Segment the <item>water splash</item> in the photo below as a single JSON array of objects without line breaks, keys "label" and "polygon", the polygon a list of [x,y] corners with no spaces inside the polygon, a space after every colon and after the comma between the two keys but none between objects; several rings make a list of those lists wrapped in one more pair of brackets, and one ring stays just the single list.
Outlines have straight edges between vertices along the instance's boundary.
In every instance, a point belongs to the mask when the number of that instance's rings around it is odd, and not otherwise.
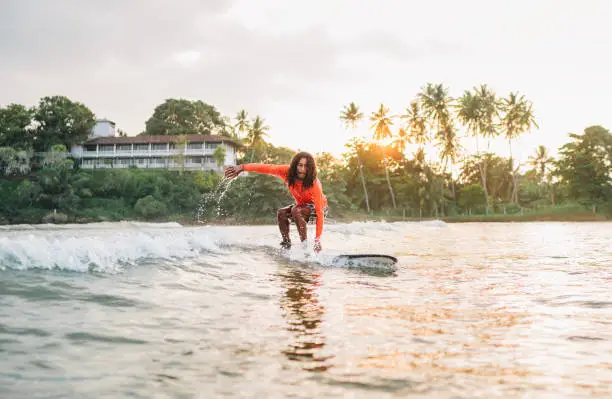
[{"label": "water splash", "polygon": [[213,210],[217,217],[225,216],[224,215],[222,207],[223,200],[227,193],[232,183],[235,179],[223,177],[217,186],[209,193],[203,194],[197,211],[197,221],[200,222],[204,214],[209,214],[210,210]]}]

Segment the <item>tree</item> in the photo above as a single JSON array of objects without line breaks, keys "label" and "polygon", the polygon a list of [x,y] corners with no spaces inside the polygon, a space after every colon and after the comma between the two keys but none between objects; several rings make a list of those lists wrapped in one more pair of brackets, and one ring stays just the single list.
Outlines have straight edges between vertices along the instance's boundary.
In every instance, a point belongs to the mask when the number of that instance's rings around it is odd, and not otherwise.
[{"label": "tree", "polygon": [[485,179],[487,183],[486,191],[489,197],[499,202],[503,198],[507,198],[511,192],[512,186],[512,176],[507,158],[500,157],[491,153],[487,153],[479,156],[473,155],[465,159],[462,166],[459,178],[465,184],[480,184],[482,181],[481,173],[483,160],[487,162],[487,167]]},{"label": "tree", "polygon": [[[490,140],[497,135],[496,124],[498,116],[498,103],[495,94],[486,85],[482,85],[474,89],[474,94],[468,90],[464,92],[463,96],[458,99],[458,119],[465,125],[467,129],[476,138],[477,152],[477,156],[480,157],[478,145],[478,137],[481,136],[487,140],[487,151],[490,147]],[[481,157],[482,162],[479,165],[480,172],[485,198],[485,211],[488,215],[489,206],[486,177],[487,175],[487,157]]]},{"label": "tree", "polygon": [[549,156],[547,148],[543,145],[539,145],[534,156],[529,156],[530,163],[536,171],[541,182],[544,182],[548,174],[547,172],[548,166],[553,162],[553,158]]},{"label": "tree", "polygon": [[450,164],[450,170],[451,190],[453,199],[456,199],[455,188],[453,176],[453,167],[457,160],[462,147],[461,146],[454,126],[448,124],[444,127],[445,131],[440,139],[441,140],[440,144],[441,148],[440,153],[441,160],[444,162],[443,171],[446,171],[448,165]]},{"label": "tree", "polygon": [[[446,170],[449,154],[454,151],[457,146],[456,136],[454,132],[453,122],[449,108],[452,100],[448,93],[448,89],[441,84],[436,84],[428,83],[418,95],[417,95],[426,118],[430,125],[436,129],[432,138],[430,134],[430,142],[435,138],[441,148],[446,147],[445,155],[440,154],[441,162],[446,162],[442,170]],[[443,192],[444,179],[440,180],[441,187],[440,194]],[[441,205],[441,213],[444,209]],[[444,197],[440,196],[442,202]]]},{"label": "tree", "polygon": [[431,134],[428,141],[433,142],[435,136],[441,144],[445,141],[444,135],[451,130],[448,125],[452,124],[449,108],[452,99],[448,94],[448,89],[441,84],[436,84],[428,83],[417,95],[427,123],[435,129],[432,138]]},{"label": "tree", "polygon": [[49,151],[45,152],[42,161],[42,167],[54,167],[58,165],[63,163],[68,157],[68,151],[64,145],[60,144],[56,144],[51,147]]},{"label": "tree", "polygon": [[184,171],[186,158],[185,154],[187,146],[187,137],[182,134],[177,136],[177,137],[174,141],[175,154],[173,155],[174,163],[178,166],[179,170],[179,175],[182,175]]},{"label": "tree", "polygon": [[170,98],[155,108],[153,114],[146,122],[146,127],[145,134],[153,136],[160,135],[199,134],[215,134],[223,132],[227,129],[226,122],[222,116],[214,106],[205,103],[199,100],[195,101],[191,101],[184,99],[176,99]]},{"label": "tree", "polygon": [[236,122],[234,128],[238,133],[238,138],[243,139],[250,130],[250,123],[248,119],[248,114],[246,110],[242,109],[237,114],[235,118]]},{"label": "tree", "polygon": [[265,149],[266,144],[264,138],[265,136],[269,136],[267,132],[269,131],[270,127],[264,124],[266,120],[257,115],[252,122],[250,129],[247,135],[247,141],[248,145],[251,149],[251,162],[256,152],[261,157],[263,157],[263,153]]},{"label": "tree", "polygon": [[213,154],[213,158],[217,161],[217,165],[220,169],[225,162],[226,154],[225,146],[221,145],[218,145]]},{"label": "tree", "polygon": [[572,141],[561,147],[560,158],[556,164],[557,168],[556,173],[569,187],[570,196],[585,205],[591,205],[594,213],[598,205],[612,201],[612,134],[606,129],[600,126],[590,126],[584,130],[584,135],[569,134]]},{"label": "tree", "polygon": [[[358,105],[357,107],[353,101],[347,106],[345,106],[339,118],[344,122],[346,128],[350,128],[355,130],[358,122],[362,119],[364,115],[360,111]],[[360,177],[364,193],[367,212],[369,213],[370,211],[369,199],[364,177],[363,174],[363,166],[358,152],[356,152],[356,156],[358,161]]]},{"label": "tree", "polygon": [[30,160],[32,155],[31,151],[21,150],[17,150],[11,147],[0,147],[0,169],[4,175],[9,175],[18,174],[25,175],[31,170]]},{"label": "tree", "polygon": [[510,166],[513,176],[513,189],[510,201],[514,203],[518,202],[517,189],[517,176],[516,169],[513,164],[512,151],[512,140],[516,138],[523,133],[530,131],[534,126],[538,127],[534,117],[531,103],[517,93],[511,92],[507,98],[502,99],[500,106],[504,114],[501,122],[502,128],[505,133],[505,137],[508,141],[510,154]]},{"label": "tree", "polygon": [[0,108],[0,147],[11,147],[17,150],[27,150],[31,149],[33,141],[33,131],[29,128],[32,122],[33,110],[29,109],[22,105],[18,104],[10,104],[5,108]]},{"label": "tree", "polygon": [[[423,147],[428,140],[427,131],[426,120],[422,113],[421,108],[418,101],[415,100],[410,103],[410,107],[406,109],[406,114],[400,115],[400,119],[404,120],[404,128],[407,130],[410,142],[418,145],[421,153],[423,152]],[[415,153],[415,159],[417,158]]]},{"label": "tree", "polygon": [[459,204],[465,208],[468,212],[468,214],[472,215],[472,208],[476,206],[480,206],[485,204],[485,201],[483,201],[483,195],[484,191],[483,187],[478,184],[471,184],[471,185],[463,187],[460,192]]},{"label": "tree", "polygon": [[64,96],[54,96],[52,97],[45,97],[40,100],[38,105],[34,110],[33,119],[36,125],[35,136],[33,142],[33,147],[36,152],[47,152],[54,144],[63,144],[68,150],[74,145],[83,143],[89,136],[95,124],[95,116],[93,112],[83,104],[78,102],[74,102]]},{"label": "tree", "polygon": [[[369,120],[373,122],[371,127],[374,131],[373,136],[374,140],[381,142],[392,137],[392,134],[390,128],[393,124],[390,116],[388,115],[389,111],[382,103],[377,111],[372,113]],[[391,185],[388,168],[388,162],[387,158],[384,154],[384,145],[381,145],[383,152],[383,156],[385,167],[386,178],[394,209],[396,209],[396,205],[395,196]]]}]

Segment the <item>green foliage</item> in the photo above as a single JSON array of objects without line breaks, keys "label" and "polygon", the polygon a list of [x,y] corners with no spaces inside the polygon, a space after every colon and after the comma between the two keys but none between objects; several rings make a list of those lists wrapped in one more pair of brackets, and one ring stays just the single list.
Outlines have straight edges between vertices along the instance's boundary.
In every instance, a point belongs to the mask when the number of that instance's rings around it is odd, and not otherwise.
[{"label": "green foliage", "polygon": [[[319,176],[330,206],[330,217],[340,217],[365,211],[374,216],[441,217],[467,212],[474,214],[491,210],[505,214],[539,212],[543,207],[569,213],[568,203],[583,210],[612,211],[612,135],[601,126],[591,126],[581,135],[570,134],[572,141],[561,148],[561,157],[555,162],[541,145],[530,162],[533,169],[520,173],[512,167],[512,160],[485,152],[463,158],[459,181],[453,181],[448,166],[456,165],[460,152],[456,122],[462,123],[468,132],[487,141],[503,132],[510,142],[536,124],[530,102],[516,92],[502,100],[484,84],[467,91],[459,99],[453,99],[444,85],[428,83],[411,103],[404,115],[396,116],[383,104],[369,115],[371,138],[353,138],[346,145],[347,151],[339,160],[326,153],[316,155]],[[37,106],[30,109],[14,103],[0,109],[0,193],[0,223],[38,223],[48,214],[65,214],[68,221],[140,219],[205,220],[260,220],[275,222],[277,209],[294,202],[283,182],[275,177],[253,174],[231,181],[223,180],[218,173],[143,169],[78,169],[67,154],[71,146],[85,140],[94,124],[94,114],[85,106],[62,96],[43,97]],[[179,144],[184,143],[184,133],[241,134],[243,145],[238,151],[238,163],[257,163],[288,164],[296,151],[290,148],[273,146],[265,141],[270,129],[260,115],[250,120],[245,109],[238,113],[235,126],[212,106],[199,101],[169,99],[156,107],[146,126],[148,135],[173,134]],[[365,116],[353,102],[341,112],[340,118],[347,128],[354,129]],[[219,166],[224,163],[226,155],[219,146],[214,154]],[[441,159],[436,160],[425,144],[435,145]],[[414,157],[406,154],[409,143],[418,146]],[[176,160],[180,165],[184,159],[179,156]],[[372,141],[373,135],[382,141]]]},{"label": "green foliage", "polygon": [[17,187],[14,193],[14,197],[17,199],[18,203],[25,207],[30,207],[39,200],[42,193],[42,189],[39,184],[26,179],[21,182]]},{"label": "green foliage", "polygon": [[201,101],[191,101],[184,99],[176,99],[170,98],[155,108],[153,114],[146,122],[146,135],[169,135],[192,134],[218,134],[229,135],[230,129],[223,117],[214,106],[205,103]]},{"label": "green foliage", "polygon": [[33,145],[36,152],[41,152],[48,151],[54,144],[61,144],[70,149],[73,145],[82,143],[86,140],[95,124],[95,116],[92,111],[83,104],[78,102],[74,102],[64,96],[43,97],[39,102],[38,107],[34,109],[33,120],[37,126],[35,133],[35,138]]},{"label": "green foliage", "polygon": [[606,204],[612,200],[612,133],[600,126],[592,126],[586,128],[583,135],[571,134],[572,142],[562,146],[560,152],[561,156],[556,165],[555,174],[568,186],[570,198],[575,200],[584,205],[596,207],[601,204]]},{"label": "green foliage", "polygon": [[33,131],[28,127],[31,123],[33,115],[33,110],[29,109],[22,105],[18,104],[10,104],[5,108],[0,108],[0,147],[9,146],[18,151],[31,149],[33,142]]},{"label": "green foliage", "polygon": [[17,150],[11,147],[0,147],[0,169],[5,176],[17,174],[23,175],[26,174],[30,171],[31,165],[30,167],[31,152],[24,150]]},{"label": "green foliage", "polygon": [[489,153],[478,156],[470,156],[465,159],[460,172],[460,181],[466,184],[479,184],[482,186],[481,174],[479,165],[483,165],[483,160],[486,160],[486,173],[487,191],[489,196],[495,199],[506,200],[510,200],[510,196],[512,187],[512,171],[508,160],[504,158]]},{"label": "green foliage", "polygon": [[217,147],[214,152],[213,155],[217,162],[217,166],[220,167],[224,164],[226,155],[225,148],[224,146],[217,146]]},{"label": "green foliage", "polygon": [[165,204],[160,201],[156,199],[151,195],[146,195],[148,196],[142,198],[137,201],[134,207],[135,212],[139,215],[147,219],[150,219],[162,216],[167,214],[167,208]]},{"label": "green foliage", "polygon": [[485,205],[484,195],[484,191],[483,187],[479,184],[471,184],[461,188],[459,198],[459,203],[463,208],[471,213],[471,210],[474,208]]}]

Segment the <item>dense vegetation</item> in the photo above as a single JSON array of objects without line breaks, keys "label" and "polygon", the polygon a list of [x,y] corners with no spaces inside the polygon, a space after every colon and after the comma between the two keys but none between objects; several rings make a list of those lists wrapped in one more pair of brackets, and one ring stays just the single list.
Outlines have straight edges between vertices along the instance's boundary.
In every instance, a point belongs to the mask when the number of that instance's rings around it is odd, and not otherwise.
[{"label": "dense vegetation", "polygon": [[[383,104],[369,115],[372,139],[353,137],[346,145],[346,151],[339,160],[326,153],[316,154],[320,177],[330,204],[330,218],[395,217],[494,217],[518,215],[607,215],[612,211],[612,133],[600,126],[587,127],[582,134],[570,134],[570,141],[559,149],[559,159],[553,159],[541,145],[525,165],[480,149],[474,154],[464,154],[460,144],[460,130],[487,142],[502,133],[510,146],[515,138],[537,126],[531,104],[516,92],[500,99],[485,85],[466,91],[460,98],[451,98],[443,85],[427,84],[407,108],[404,115],[393,116]],[[218,221],[274,221],[277,208],[293,201],[281,181],[272,177],[253,174],[228,182],[216,173],[142,169],[80,169],[77,161],[70,158],[67,149],[85,140],[95,122],[94,114],[84,105],[60,96],[43,98],[33,109],[14,103],[0,109],[0,166],[3,176],[0,182],[0,223],[68,222],[137,219],[141,220]],[[201,101],[169,99],[155,109],[142,134],[219,134],[232,137],[244,143],[238,162],[288,163],[295,150],[275,147],[264,140],[270,128],[260,116],[250,120],[246,111],[242,111],[232,120]],[[365,118],[357,105],[350,103],[341,112],[340,117],[351,130]],[[407,153],[408,146],[416,147],[414,154]]]}]

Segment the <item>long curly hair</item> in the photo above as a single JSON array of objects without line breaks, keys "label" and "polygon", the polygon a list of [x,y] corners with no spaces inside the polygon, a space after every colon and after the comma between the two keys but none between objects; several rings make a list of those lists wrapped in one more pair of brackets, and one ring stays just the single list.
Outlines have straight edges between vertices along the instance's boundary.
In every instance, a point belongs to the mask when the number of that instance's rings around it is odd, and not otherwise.
[{"label": "long curly hair", "polygon": [[307,189],[308,188],[312,187],[317,176],[315,161],[313,157],[310,153],[306,152],[299,152],[292,158],[290,166],[287,173],[288,186],[293,186],[298,179],[298,175],[297,168],[299,162],[302,158],[306,158],[307,162],[307,170],[305,178],[303,180],[303,187]]}]

